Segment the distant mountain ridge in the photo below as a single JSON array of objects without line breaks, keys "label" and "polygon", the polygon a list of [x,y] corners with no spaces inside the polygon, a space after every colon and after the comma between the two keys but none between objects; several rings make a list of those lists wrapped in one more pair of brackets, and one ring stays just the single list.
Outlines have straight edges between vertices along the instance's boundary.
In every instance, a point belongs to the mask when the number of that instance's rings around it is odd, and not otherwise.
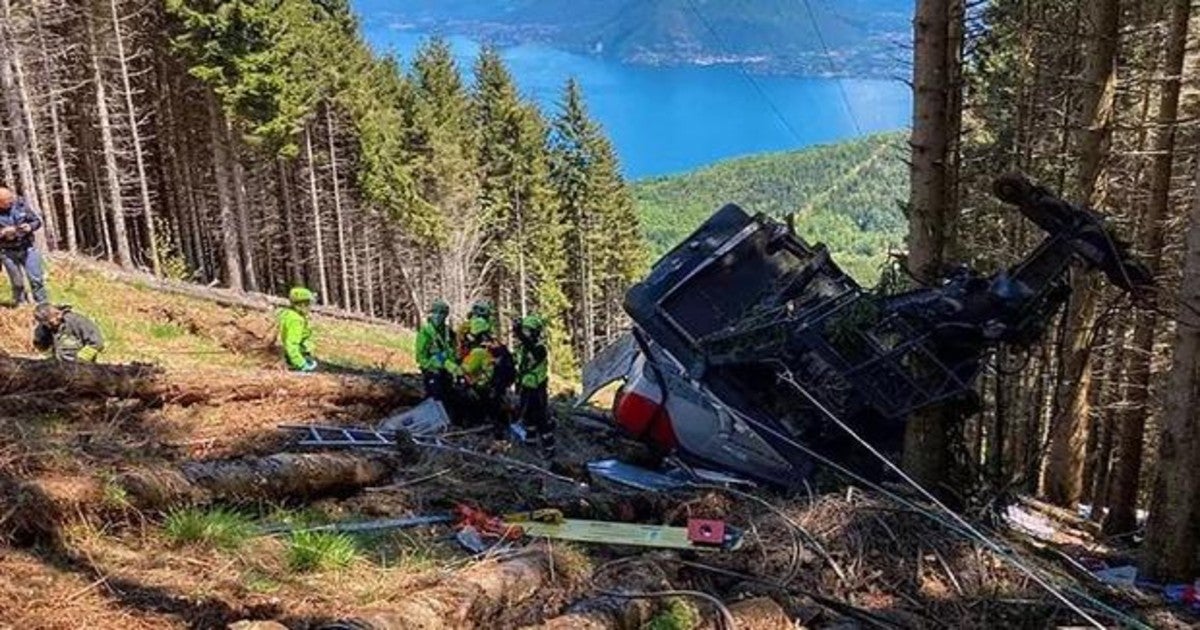
[{"label": "distant mountain ridge", "polygon": [[913,0],[486,0],[471,2],[447,2],[443,0],[354,0],[355,9],[367,24],[465,35],[499,44],[540,43],[571,51],[647,65],[691,65],[738,64],[760,73],[823,76],[832,75],[893,78],[905,73],[905,56],[898,42],[909,40]]},{"label": "distant mountain ridge", "polygon": [[765,154],[727,160],[684,174],[644,180],[634,183],[634,196],[644,232],[654,255],[660,255],[681,241],[717,209],[727,203],[736,203],[751,213],[765,213],[776,217],[795,212],[797,231],[811,242],[825,242],[841,267],[866,286],[874,284],[890,250],[901,247],[908,227],[899,205],[908,195],[905,136],[902,132],[874,135],[851,141],[788,152]]}]

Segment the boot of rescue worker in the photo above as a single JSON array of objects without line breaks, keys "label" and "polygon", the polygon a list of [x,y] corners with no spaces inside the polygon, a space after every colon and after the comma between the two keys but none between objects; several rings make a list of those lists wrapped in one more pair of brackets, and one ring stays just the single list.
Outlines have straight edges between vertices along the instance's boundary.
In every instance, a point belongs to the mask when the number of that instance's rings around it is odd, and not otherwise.
[{"label": "boot of rescue worker", "polygon": [[545,341],[545,323],[544,318],[534,315],[518,319],[514,324],[513,333],[516,340],[516,380],[520,396],[521,421],[526,428],[529,443],[536,446],[544,458],[550,459],[555,456],[554,424],[549,412],[548,395],[548,351]]}]

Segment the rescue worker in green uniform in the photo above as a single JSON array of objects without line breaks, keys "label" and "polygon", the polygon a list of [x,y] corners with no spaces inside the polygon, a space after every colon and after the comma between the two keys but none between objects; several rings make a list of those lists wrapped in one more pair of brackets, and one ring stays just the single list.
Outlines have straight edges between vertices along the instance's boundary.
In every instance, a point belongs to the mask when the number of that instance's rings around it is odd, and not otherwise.
[{"label": "rescue worker in green uniform", "polygon": [[545,459],[552,459],[555,453],[554,421],[550,414],[548,402],[548,387],[549,361],[545,338],[545,320],[539,316],[533,315],[515,320],[513,332],[517,342],[515,351],[516,373],[516,382],[519,394],[519,414],[526,431],[527,442],[537,446]]},{"label": "rescue worker in green uniform", "polygon": [[512,355],[504,345],[494,338],[491,325],[487,319],[480,317],[472,317],[469,322],[466,344],[468,349],[461,359],[461,367],[465,388],[468,411],[474,420],[491,424],[495,440],[507,440],[509,421],[504,404],[505,393],[512,384],[515,376]]},{"label": "rescue worker in green uniform", "polygon": [[476,319],[481,319],[488,324],[490,332],[495,330],[497,326],[495,308],[489,300],[478,300],[472,306],[465,321],[462,322],[458,331],[457,339],[459,356],[463,358],[472,348],[473,336],[470,331],[471,322]]},{"label": "rescue worker in green uniform", "polygon": [[422,373],[426,397],[445,402],[451,393],[454,377],[461,373],[457,361],[455,335],[448,322],[449,310],[448,303],[438,299],[432,306],[427,319],[418,330],[415,345],[416,360]]},{"label": "rescue worker in green uniform", "polygon": [[313,372],[319,367],[313,356],[313,348],[312,333],[309,321],[309,313],[316,294],[304,287],[297,286],[289,290],[289,305],[280,311],[278,318],[280,339],[285,361],[289,369],[302,372]]},{"label": "rescue worker in green uniform", "polygon": [[54,306],[43,303],[36,307],[34,313],[36,325],[33,336],[33,345],[37,350],[51,352],[55,359],[61,361],[94,363],[99,353],[104,347],[103,337],[97,325],[86,317],[72,311],[69,306]]}]

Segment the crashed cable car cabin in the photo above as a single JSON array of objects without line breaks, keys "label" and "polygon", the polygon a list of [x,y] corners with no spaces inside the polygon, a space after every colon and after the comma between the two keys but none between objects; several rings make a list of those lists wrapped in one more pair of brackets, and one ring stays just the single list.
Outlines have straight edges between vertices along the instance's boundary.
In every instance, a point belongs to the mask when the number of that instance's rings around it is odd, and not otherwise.
[{"label": "crashed cable car cabin", "polygon": [[[656,263],[646,279],[628,290],[624,305],[634,324],[631,333],[599,355],[584,371],[585,397],[609,381],[624,380],[613,408],[616,422],[631,435],[690,464],[732,472],[771,485],[793,486],[810,474],[819,456],[842,464],[864,454],[834,417],[885,453],[898,453],[908,416],[928,405],[971,402],[973,384],[989,351],[1000,344],[1027,346],[1041,337],[1057,311],[1068,301],[1070,273],[1100,271],[1116,286],[1139,297],[1152,288],[1152,278],[1094,211],[1065,201],[1017,174],[996,181],[993,193],[1047,233],[1043,241],[1018,264],[987,277],[962,267],[937,284],[890,296],[866,291],[838,268],[823,245],[809,245],[788,226],[763,215],[751,216],[733,204],[720,209],[687,239]],[[859,463],[858,472],[875,476],[881,471]]]}]

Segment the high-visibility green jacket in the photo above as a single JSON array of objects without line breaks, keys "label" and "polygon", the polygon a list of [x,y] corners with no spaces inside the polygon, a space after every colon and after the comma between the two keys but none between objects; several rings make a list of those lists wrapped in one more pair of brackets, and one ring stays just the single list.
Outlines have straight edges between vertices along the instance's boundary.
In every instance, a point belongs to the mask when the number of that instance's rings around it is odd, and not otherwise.
[{"label": "high-visibility green jacket", "polygon": [[495,369],[495,357],[489,349],[484,347],[475,347],[469,351],[462,361],[462,371],[469,385],[478,390],[486,390],[491,387]]},{"label": "high-visibility green jacket", "polygon": [[308,317],[292,307],[285,307],[279,314],[280,341],[283,351],[285,360],[291,369],[301,369],[313,353],[312,333]]},{"label": "high-visibility green jacket", "polygon": [[545,386],[548,381],[548,352],[546,346],[541,342],[528,345],[523,343],[518,345],[516,353],[517,375],[518,382],[521,387],[528,389],[535,389]]},{"label": "high-visibility green jacket", "polygon": [[415,345],[415,355],[419,367],[422,371],[435,372],[444,370],[454,373],[457,367],[456,356],[455,336],[449,325],[435,326],[433,322],[427,320],[418,330]]}]

